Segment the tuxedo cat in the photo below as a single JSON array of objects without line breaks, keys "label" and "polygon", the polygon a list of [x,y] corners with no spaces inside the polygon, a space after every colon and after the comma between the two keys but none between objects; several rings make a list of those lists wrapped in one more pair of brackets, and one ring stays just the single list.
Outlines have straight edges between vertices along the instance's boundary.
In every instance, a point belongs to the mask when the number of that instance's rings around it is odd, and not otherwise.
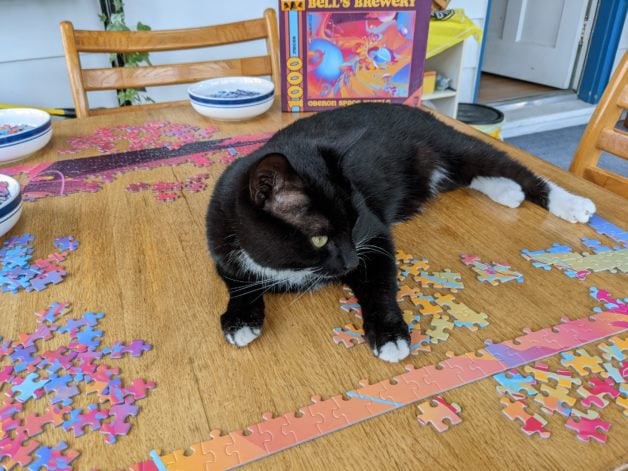
[{"label": "tuxedo cat", "polygon": [[231,296],[221,322],[225,340],[242,348],[261,334],[265,313],[263,294],[267,292],[303,291],[338,282],[348,284],[361,303],[365,337],[374,354],[382,360],[396,362],[409,355],[409,333],[396,300],[397,285],[391,224],[409,219],[431,198],[442,192],[466,186],[479,191],[498,203],[515,209],[525,198],[570,222],[587,222],[596,209],[591,200],[575,195],[536,175],[501,151],[479,140],[456,131],[427,112],[401,105],[369,103],[350,106],[304,118],[276,133],[263,147],[228,167],[216,184],[207,215],[207,233],[210,251]]}]

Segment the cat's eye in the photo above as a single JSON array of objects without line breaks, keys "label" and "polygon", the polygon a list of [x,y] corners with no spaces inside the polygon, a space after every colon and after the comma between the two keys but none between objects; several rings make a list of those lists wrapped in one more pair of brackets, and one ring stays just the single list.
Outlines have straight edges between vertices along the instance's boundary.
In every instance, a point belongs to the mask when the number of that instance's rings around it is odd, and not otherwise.
[{"label": "cat's eye", "polygon": [[323,235],[324,236],[315,236],[310,239],[312,244],[317,248],[322,248],[327,243],[328,239],[328,237]]}]

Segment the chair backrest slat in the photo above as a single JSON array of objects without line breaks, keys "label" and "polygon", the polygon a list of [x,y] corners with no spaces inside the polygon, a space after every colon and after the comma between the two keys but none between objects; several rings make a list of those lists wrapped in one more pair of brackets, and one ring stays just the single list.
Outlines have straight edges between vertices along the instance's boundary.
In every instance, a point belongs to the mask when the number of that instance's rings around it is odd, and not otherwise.
[{"label": "chair backrest slat", "polygon": [[221,25],[177,30],[143,31],[121,31],[109,32],[105,35],[99,31],[75,30],[76,48],[82,52],[98,53],[115,52],[121,53],[140,52],[153,52],[179,50],[209,47],[262,39],[268,36],[264,19],[257,19]]},{"label": "chair backrest slat", "polygon": [[[209,78],[238,75],[255,76],[270,76],[275,86],[275,93],[279,95],[279,50],[276,12],[269,7],[261,18],[220,25],[174,30],[127,32],[115,32],[75,30],[70,22],[65,21],[60,24],[66,60],[77,116],[81,118],[91,115],[86,91],[115,90],[190,83]],[[82,69],[79,53],[112,53],[125,54],[133,52],[155,52],[204,48],[251,41],[266,39],[267,55],[218,60],[140,67]],[[126,111],[127,107],[114,109],[106,112]]]},{"label": "chair backrest slat", "polygon": [[97,69],[82,70],[83,83],[85,90],[90,91],[133,88],[191,83],[208,78],[243,75],[250,76],[272,75],[269,56],[259,56],[240,59],[232,59],[224,60],[142,67],[137,67]]},{"label": "chair backrest slat", "polygon": [[584,132],[569,169],[573,174],[585,178],[621,195],[628,197],[628,179],[622,176],[597,167],[601,153],[605,151],[623,159],[628,159],[628,133],[617,128],[621,116],[628,108],[628,51],[624,55],[611,79]]},{"label": "chair backrest slat", "polygon": [[585,169],[585,177],[586,179],[595,183],[628,199],[628,179],[620,175],[617,175],[601,168],[593,167]]},{"label": "chair backrest slat", "polygon": [[603,129],[597,142],[597,146],[602,150],[608,152],[626,160],[628,160],[628,133],[622,131],[614,128],[607,128]]}]

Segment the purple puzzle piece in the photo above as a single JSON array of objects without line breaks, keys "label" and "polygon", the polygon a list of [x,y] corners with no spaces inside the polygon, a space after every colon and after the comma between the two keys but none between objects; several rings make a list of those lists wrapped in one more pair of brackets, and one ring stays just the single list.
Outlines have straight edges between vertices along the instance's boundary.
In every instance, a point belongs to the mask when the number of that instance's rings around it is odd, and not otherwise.
[{"label": "purple puzzle piece", "polygon": [[68,236],[64,237],[55,238],[54,245],[58,250],[63,252],[68,251],[74,251],[78,249],[79,242],[75,240],[73,236]]},{"label": "purple puzzle piece", "polygon": [[109,416],[113,418],[113,421],[103,424],[100,432],[106,435],[105,440],[107,443],[112,444],[116,442],[118,436],[123,436],[127,435],[132,425],[126,421],[127,417],[136,416],[139,410],[138,406],[134,405],[134,399],[131,397],[127,397],[124,404],[114,405],[109,409]]},{"label": "purple puzzle piece", "polygon": [[120,341],[115,342],[111,347],[107,347],[102,350],[105,355],[110,355],[112,359],[120,359],[123,355],[127,353],[134,357],[140,357],[143,353],[152,350],[152,345],[147,343],[142,340],[133,340],[130,344],[126,345]]}]

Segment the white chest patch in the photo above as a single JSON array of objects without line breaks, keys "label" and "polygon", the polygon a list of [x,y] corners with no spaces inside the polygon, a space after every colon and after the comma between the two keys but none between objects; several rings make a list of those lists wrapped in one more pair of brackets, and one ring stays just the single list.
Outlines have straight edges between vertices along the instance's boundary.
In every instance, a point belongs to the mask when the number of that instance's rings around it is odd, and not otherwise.
[{"label": "white chest patch", "polygon": [[437,194],[439,190],[440,183],[444,181],[449,179],[447,173],[443,170],[437,167],[433,171],[430,177],[430,189],[433,196]]},{"label": "white chest patch", "polygon": [[277,287],[294,288],[305,287],[311,285],[317,277],[313,269],[293,270],[279,270],[263,266],[254,261],[246,251],[241,249],[236,252],[235,257],[238,261],[243,271],[256,276],[261,281],[272,283],[276,283]]}]

